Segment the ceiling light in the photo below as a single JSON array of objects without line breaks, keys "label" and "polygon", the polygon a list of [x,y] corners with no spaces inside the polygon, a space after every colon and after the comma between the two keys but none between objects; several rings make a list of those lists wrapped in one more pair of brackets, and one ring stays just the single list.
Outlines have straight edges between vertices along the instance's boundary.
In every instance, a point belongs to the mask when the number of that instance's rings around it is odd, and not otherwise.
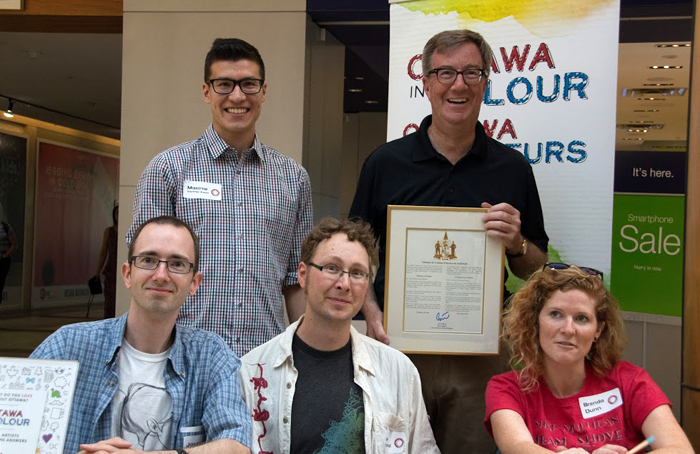
[{"label": "ceiling light", "polygon": [[654,66],[650,66],[649,69],[682,69],[683,67],[684,66],[676,65],[652,65]]},{"label": "ceiling light", "polygon": [[689,43],[682,43],[680,44],[657,44],[656,47],[659,48],[674,48],[685,47],[689,47],[692,45]]},{"label": "ceiling light", "polygon": [[672,86],[675,84],[671,83],[644,83],[643,86],[657,86],[655,87],[664,86]]},{"label": "ceiling light", "polygon": [[368,104],[378,104],[378,101],[376,100],[365,100],[365,103]]},{"label": "ceiling light", "polygon": [[365,80],[364,79],[364,77],[360,76],[356,76],[355,79],[359,81]]},{"label": "ceiling light", "polygon": [[635,109],[637,110],[633,110],[633,112],[659,112],[659,109]]},{"label": "ceiling light", "polygon": [[12,113],[13,107],[13,101],[14,100],[10,99],[8,101],[8,106],[7,110],[3,113],[4,116],[8,118],[13,118],[14,116],[13,111]]},{"label": "ceiling light", "polygon": [[352,88],[348,89],[349,92],[354,93],[359,93],[363,91],[362,89],[358,88]]}]

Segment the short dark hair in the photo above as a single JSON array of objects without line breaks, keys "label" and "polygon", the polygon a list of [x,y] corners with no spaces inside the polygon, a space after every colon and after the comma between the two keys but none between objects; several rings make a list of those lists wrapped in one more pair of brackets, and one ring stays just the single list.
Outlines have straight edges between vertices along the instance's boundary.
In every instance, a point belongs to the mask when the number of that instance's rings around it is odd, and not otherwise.
[{"label": "short dark hair", "polygon": [[332,217],[325,217],[314,227],[305,240],[302,246],[301,253],[301,261],[306,263],[310,262],[316,249],[321,242],[330,238],[337,233],[345,233],[350,241],[357,241],[365,248],[369,258],[369,263],[370,273],[374,266],[378,265],[378,245],[371,227],[368,223],[358,218],[339,220]]},{"label": "short dark hair", "polygon": [[211,65],[217,61],[231,61],[250,60],[258,64],[260,71],[260,75],[261,79],[265,80],[265,68],[264,63],[260,54],[256,48],[247,42],[237,38],[216,38],[205,58],[204,73],[204,82],[208,84],[211,74]]},{"label": "short dark hair", "polygon": [[134,246],[142,230],[149,224],[166,225],[170,225],[179,228],[185,228],[189,233],[193,241],[195,254],[193,270],[195,274],[198,270],[200,255],[200,242],[198,237],[188,223],[178,218],[171,216],[159,216],[148,220],[141,224],[136,230],[131,241],[128,246],[128,263],[131,263],[133,256],[133,252]]},{"label": "short dark hair", "polygon": [[479,33],[467,29],[451,30],[441,32],[430,38],[424,47],[422,55],[422,67],[424,78],[432,68],[432,57],[435,52],[444,53],[449,52],[466,43],[472,43],[477,46],[481,55],[484,74],[488,77],[490,73],[491,65],[493,58],[493,52],[490,46],[483,37]]}]

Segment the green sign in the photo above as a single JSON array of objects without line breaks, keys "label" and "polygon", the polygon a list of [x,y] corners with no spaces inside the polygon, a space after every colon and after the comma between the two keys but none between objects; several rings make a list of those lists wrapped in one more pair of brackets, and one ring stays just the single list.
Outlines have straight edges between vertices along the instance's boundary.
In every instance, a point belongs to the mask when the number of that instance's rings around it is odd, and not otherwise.
[{"label": "green sign", "polygon": [[639,195],[628,195],[616,194],[614,197],[611,290],[619,302],[622,309],[628,311],[674,316],[680,316],[682,312],[684,212],[685,196]]}]

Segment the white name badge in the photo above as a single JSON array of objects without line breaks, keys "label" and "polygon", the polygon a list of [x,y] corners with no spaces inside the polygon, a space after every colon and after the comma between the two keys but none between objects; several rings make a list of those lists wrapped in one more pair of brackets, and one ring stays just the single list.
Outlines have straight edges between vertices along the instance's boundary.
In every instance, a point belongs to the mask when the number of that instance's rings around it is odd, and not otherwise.
[{"label": "white name badge", "polygon": [[195,199],[204,199],[221,201],[221,184],[186,180],[184,181],[183,196],[184,198]]},{"label": "white name badge", "polygon": [[[203,426],[192,426],[190,427],[181,427],[180,431],[183,435],[183,448],[193,447],[197,445],[202,444],[205,440],[204,430]],[[197,432],[201,432],[198,435]]]},{"label": "white name badge", "polygon": [[599,416],[621,406],[623,403],[619,388],[615,388],[615,389],[602,393],[596,395],[579,398],[579,404],[583,418],[587,419]]},{"label": "white name badge", "polygon": [[406,453],[408,446],[408,438],[406,432],[394,432],[392,431],[389,435],[385,441],[385,453],[397,454]]}]

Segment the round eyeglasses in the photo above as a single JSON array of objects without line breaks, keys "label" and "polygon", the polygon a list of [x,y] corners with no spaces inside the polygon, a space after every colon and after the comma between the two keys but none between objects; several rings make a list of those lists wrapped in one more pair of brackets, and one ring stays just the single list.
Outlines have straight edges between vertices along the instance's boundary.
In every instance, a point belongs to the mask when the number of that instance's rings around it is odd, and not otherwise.
[{"label": "round eyeglasses", "polygon": [[133,256],[131,260],[136,267],[142,269],[151,271],[156,270],[161,263],[165,263],[168,271],[177,274],[187,274],[194,268],[194,264],[182,259],[160,260],[154,257],[146,256]]},{"label": "round eyeglasses", "polygon": [[462,71],[458,71],[452,68],[436,68],[429,71],[428,74],[435,74],[438,81],[443,84],[448,85],[452,85],[456,79],[458,74],[462,75],[464,83],[472,85],[479,83],[485,74],[484,70],[477,68],[468,68]]},{"label": "round eyeglasses", "polygon": [[242,93],[247,94],[255,94],[259,93],[263,85],[264,81],[263,79],[247,78],[239,80],[224,78],[219,78],[215,79],[210,79],[209,84],[211,84],[213,90],[218,94],[226,95],[232,93],[237,85],[239,86]]}]

